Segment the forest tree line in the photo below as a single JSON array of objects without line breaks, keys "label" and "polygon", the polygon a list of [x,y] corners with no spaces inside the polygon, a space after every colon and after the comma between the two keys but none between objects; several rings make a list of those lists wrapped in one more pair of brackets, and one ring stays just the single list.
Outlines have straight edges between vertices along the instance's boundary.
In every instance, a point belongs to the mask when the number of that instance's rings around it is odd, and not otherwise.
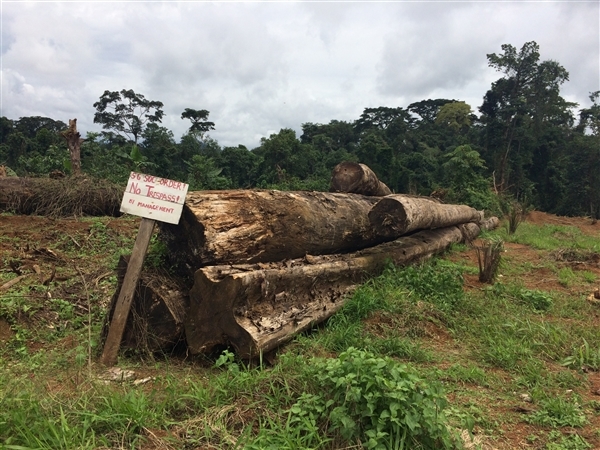
[{"label": "forest tree line", "polygon": [[[569,77],[567,70],[554,60],[541,61],[537,42],[528,42],[518,49],[509,44],[503,45],[501,54],[487,54],[488,64],[499,72],[500,76],[486,93],[476,115],[466,102],[448,99],[427,99],[402,107],[369,107],[354,121],[331,120],[328,124],[303,123],[299,137],[293,129],[284,129],[261,140],[259,147],[221,147],[209,134],[217,125],[209,121],[209,111],[186,108],[180,118],[191,121],[189,129],[177,143],[172,131],[161,126],[163,102],[150,100],[132,90],[106,91],[95,104],[94,122],[102,124],[103,132],[88,132],[81,146],[81,164],[84,173],[123,184],[132,169],[187,182],[191,189],[263,188],[328,190],[331,171],[340,161],[355,161],[367,164],[394,192],[427,195],[434,193],[450,202],[464,203],[480,209],[497,210],[499,197],[512,198],[541,210],[562,215],[587,215],[600,219],[600,91],[590,93],[592,107],[576,110],[577,104],[566,101],[560,94],[560,87]],[[0,162],[20,176],[45,176],[54,170],[68,171],[69,154],[62,134],[68,127],[63,121],[36,116],[17,119],[0,118]]]}]

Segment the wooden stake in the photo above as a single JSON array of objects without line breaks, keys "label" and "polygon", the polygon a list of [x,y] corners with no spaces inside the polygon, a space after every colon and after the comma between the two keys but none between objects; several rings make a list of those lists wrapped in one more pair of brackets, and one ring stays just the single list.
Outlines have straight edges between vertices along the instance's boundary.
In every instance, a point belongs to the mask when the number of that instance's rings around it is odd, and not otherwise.
[{"label": "wooden stake", "polygon": [[134,293],[140,277],[142,267],[152,234],[154,227],[155,221],[151,219],[142,218],[130,260],[127,269],[114,312],[109,329],[101,358],[101,363],[107,366],[114,366],[117,361],[117,357],[131,305]]}]

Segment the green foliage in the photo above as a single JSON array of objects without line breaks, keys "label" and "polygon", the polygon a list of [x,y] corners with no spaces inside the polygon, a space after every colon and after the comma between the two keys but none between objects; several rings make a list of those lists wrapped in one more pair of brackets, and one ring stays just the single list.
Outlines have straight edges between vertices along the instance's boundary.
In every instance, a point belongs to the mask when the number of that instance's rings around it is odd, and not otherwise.
[{"label": "green foliage", "polygon": [[463,102],[450,102],[441,106],[435,120],[436,123],[445,125],[456,132],[470,128],[471,122],[471,106]]},{"label": "green foliage", "polygon": [[215,130],[214,123],[207,120],[210,113],[206,110],[197,110],[186,108],[185,109],[181,116],[182,119],[188,119],[191,121],[191,125],[189,129],[190,132],[203,134],[211,130]]},{"label": "green foliage", "polygon": [[413,265],[402,268],[396,268],[390,269],[394,275],[399,286],[409,291],[411,296],[416,299],[432,303],[442,311],[447,312],[452,312],[464,300],[462,267],[443,260],[435,260],[421,265]]},{"label": "green foliage", "polygon": [[454,364],[442,373],[442,378],[449,379],[455,382],[477,384],[481,386],[489,386],[488,376],[483,369],[471,364],[467,366],[459,364]]},{"label": "green foliage", "polygon": [[573,283],[577,278],[577,277],[573,271],[570,267],[564,267],[559,270],[558,274],[558,278],[559,284],[560,284],[565,287],[570,287]]},{"label": "green foliage", "polygon": [[495,283],[494,285],[486,289],[486,296],[492,301],[500,299],[508,299],[518,304],[526,306],[536,311],[547,311],[552,307],[553,303],[552,295],[547,292],[536,290],[531,290],[523,287],[517,284],[511,284]]},{"label": "green foliage", "polygon": [[486,210],[496,213],[499,205],[498,199],[490,189],[490,182],[483,174],[486,168],[484,160],[480,156],[480,154],[469,145],[461,145],[456,147],[453,151],[445,155],[446,161],[442,166],[445,182],[449,189],[447,200],[454,203],[462,204],[466,204],[480,210]]},{"label": "green foliage", "polygon": [[564,366],[580,370],[587,369],[585,370],[590,370],[600,371],[600,346],[595,347],[591,346],[586,339],[583,339],[583,344],[578,348],[573,351],[572,355],[564,359],[561,363]]},{"label": "green foliage", "polygon": [[600,252],[600,241],[592,236],[584,235],[577,227],[546,224],[540,226],[524,222],[519,227],[516,233],[506,238],[509,241],[532,246],[536,249],[545,250],[557,250],[562,249],[563,252],[570,251],[568,252],[585,251]]},{"label": "green foliage", "polygon": [[578,434],[571,434],[563,435],[559,430],[553,430],[548,435],[548,441],[545,447],[546,450],[584,450],[591,449],[592,445],[587,442],[586,439]]},{"label": "green foliage", "polygon": [[68,150],[64,147],[60,147],[56,145],[50,145],[45,152],[41,153],[36,151],[20,157],[18,163],[21,169],[22,170],[31,175],[46,175],[55,170],[64,170],[64,161],[69,161],[69,155]]},{"label": "green foliage", "polygon": [[380,358],[368,352],[351,348],[334,359],[313,359],[307,369],[318,394],[304,393],[290,410],[290,425],[304,427],[308,422],[307,433],[317,425],[326,426],[329,433],[336,432],[349,442],[362,441],[367,449],[425,448],[429,449],[454,448],[455,443],[447,428],[443,411],[447,403],[439,386],[428,383],[412,370],[388,358]]},{"label": "green foliage", "polygon": [[194,155],[188,165],[188,169],[189,173],[188,182],[190,186],[190,190],[206,190],[225,189],[229,187],[229,180],[221,175],[222,169],[217,167],[214,159],[212,158],[201,155]]},{"label": "green foliage", "polygon": [[158,235],[154,234],[151,239],[148,251],[145,258],[144,263],[146,266],[156,268],[156,269],[165,267],[167,260],[168,250],[167,246],[163,240],[158,239]]},{"label": "green foliage", "polygon": [[120,91],[105,91],[100,98],[100,100],[93,105],[96,110],[94,117],[94,123],[100,123],[104,129],[112,130],[136,144],[139,138],[142,134],[147,124],[152,123],[161,122],[164,112],[162,111],[163,103],[159,101],[155,101],[147,100],[143,94],[136,94],[133,90],[124,89]]},{"label": "green foliage", "polygon": [[525,417],[525,421],[532,424],[555,427],[581,427],[589,423],[582,408],[580,399],[576,396],[566,399],[562,397],[549,395],[541,399],[539,403],[540,409]]}]

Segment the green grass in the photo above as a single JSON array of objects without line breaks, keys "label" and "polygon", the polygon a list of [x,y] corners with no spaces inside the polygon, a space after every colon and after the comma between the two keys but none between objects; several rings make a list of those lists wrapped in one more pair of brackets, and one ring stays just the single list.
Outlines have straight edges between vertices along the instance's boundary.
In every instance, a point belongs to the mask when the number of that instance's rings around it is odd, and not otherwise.
[{"label": "green grass", "polygon": [[[600,408],[583,397],[589,390],[586,371],[600,370],[600,330],[589,320],[598,311],[579,296],[528,288],[518,278],[539,265],[555,268],[556,279],[567,289],[595,281],[595,273],[562,268],[556,259],[504,266],[502,281],[481,289],[465,289],[464,276],[478,274],[473,264],[434,259],[423,264],[401,268],[389,266],[382,275],[362,285],[338,313],[312,331],[298,336],[280,351],[274,364],[246,364],[228,350],[213,358],[158,357],[153,360],[121,359],[121,366],[136,371],[136,378],[153,377],[149,382],[137,386],[131,381],[106,384],[97,378],[104,368],[88,361],[89,354],[98,355],[97,341],[107,302],[116,286],[115,276],[102,269],[115,267],[119,255],[132,246],[132,236],[122,236],[103,219],[92,219],[79,233],[61,237],[51,248],[65,256],[62,272],[71,278],[43,287],[35,277],[4,292],[0,298],[0,315],[10,323],[14,336],[0,347],[0,448],[62,449],[139,448],[151,444],[158,448],[286,449],[391,448],[420,449],[461,448],[457,436],[466,430],[493,447],[506,440],[515,424],[522,423],[532,430],[527,439],[537,448],[593,449],[588,425]],[[568,227],[533,226],[524,221],[510,238],[502,228],[495,233],[506,240],[531,245],[545,257],[557,249],[574,248],[583,252],[596,251],[598,243]],[[522,392],[532,397],[530,415],[513,412]],[[160,265],[165,249],[155,240],[149,265]],[[88,272],[83,262],[91,257],[96,265]],[[52,330],[44,319],[49,313],[55,318]],[[465,246],[456,246],[454,252],[469,251]]]},{"label": "green grass", "polygon": [[[600,243],[596,237],[583,234],[580,230],[575,227],[545,224],[540,226],[524,222],[522,222],[514,234],[503,236],[507,242],[513,242],[528,245],[539,250],[551,250],[562,249],[587,250],[596,252],[600,252]],[[499,234],[502,234],[502,230],[499,230]]]}]

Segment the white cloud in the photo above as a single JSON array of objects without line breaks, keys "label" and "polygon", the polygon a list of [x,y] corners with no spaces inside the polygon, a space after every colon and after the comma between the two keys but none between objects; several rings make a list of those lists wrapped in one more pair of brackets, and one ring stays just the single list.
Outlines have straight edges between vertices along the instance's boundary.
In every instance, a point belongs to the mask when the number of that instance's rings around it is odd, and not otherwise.
[{"label": "white cloud", "polygon": [[487,66],[486,53],[500,52],[504,42],[518,47],[532,39],[540,44],[542,59],[555,59],[570,72],[570,80],[563,88],[567,98],[586,105],[588,92],[599,89],[599,3],[456,2],[338,3],[250,3],[130,2],[126,3],[68,2],[42,3],[19,2],[2,4],[2,115],[15,118],[37,114],[64,121],[77,116],[81,132],[100,130],[93,122],[94,104],[105,90],[131,89],[165,105],[164,125],[180,136],[190,124],[179,118],[184,108],[208,109],[217,129],[210,134],[222,145],[258,145],[260,138],[287,126],[300,132],[301,123],[357,119],[366,106],[404,106],[428,98],[452,98],[466,101],[476,110],[491,82],[500,76]]}]

